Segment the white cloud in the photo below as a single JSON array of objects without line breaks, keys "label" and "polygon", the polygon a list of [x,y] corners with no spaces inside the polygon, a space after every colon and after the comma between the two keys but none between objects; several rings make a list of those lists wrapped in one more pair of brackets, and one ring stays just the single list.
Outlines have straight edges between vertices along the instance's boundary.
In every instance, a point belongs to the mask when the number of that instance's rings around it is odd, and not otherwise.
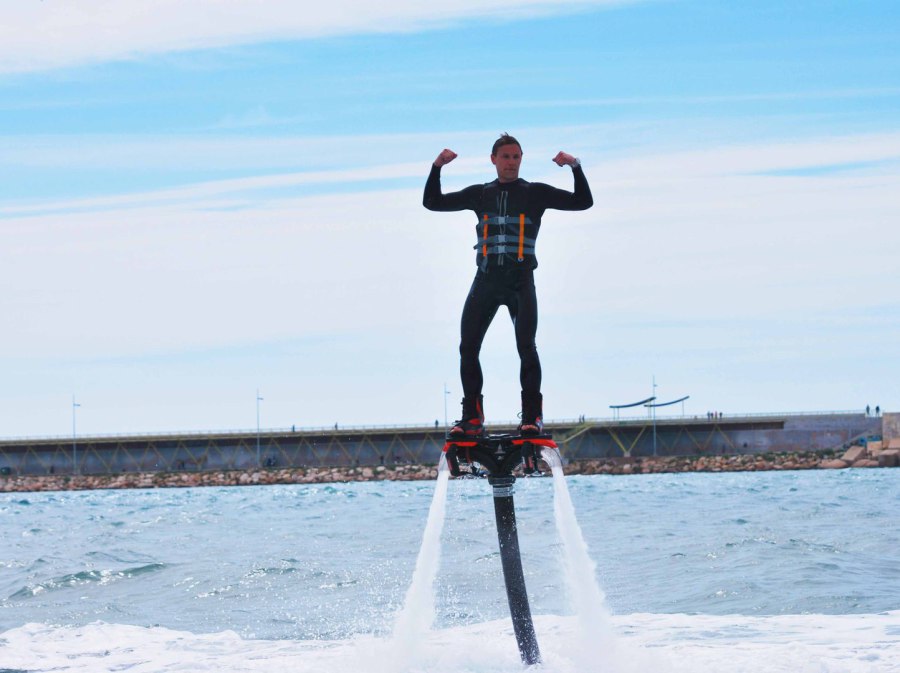
[{"label": "white cloud", "polygon": [[494,101],[488,100],[479,101],[430,103],[421,107],[457,110],[487,110],[508,109],[512,104],[518,109],[596,108],[626,106],[653,106],[667,104],[680,104],[703,105],[723,103],[856,99],[890,97],[894,97],[900,94],[900,88],[892,87],[880,87],[861,89],[827,89],[785,92],[767,92],[709,95],[682,94],[668,95],[628,96],[589,98],[541,99],[524,99],[513,102],[507,99]]},{"label": "white cloud", "polygon": [[[158,409],[161,427],[229,426],[246,401],[237,392],[261,385],[272,399],[284,398],[285,412],[267,423],[377,422],[434,419],[443,379],[458,391],[455,375],[459,309],[474,271],[472,215],[429,213],[420,206],[421,187],[371,190],[372,176],[423,177],[428,163],[407,161],[422,145],[415,137],[396,163],[188,184],[175,189],[99,199],[38,204],[31,211],[7,208],[0,224],[0,348],[11,391],[10,409],[22,407],[19,390],[59,391],[62,410],[73,391],[94,396],[95,431],[157,427],[149,409]],[[600,134],[553,129],[530,140],[525,177],[568,187],[571,176],[548,161],[559,142],[580,148],[597,205],[587,213],[547,213],[539,247],[540,344],[551,417],[600,412],[654,372],[672,397],[690,393],[701,411],[707,406],[754,410],[851,407],[865,394],[890,408],[897,371],[898,276],[893,271],[900,242],[900,176],[895,165],[859,173],[789,176],[771,173],[793,167],[886,161],[900,156],[900,135],[889,134],[709,148],[605,157]],[[482,350],[493,418],[514,418],[518,369],[509,321],[500,314]],[[448,190],[490,177],[487,158],[473,150],[444,171]],[[291,195],[292,186],[343,184],[348,193]],[[33,433],[47,425],[37,412],[29,424],[12,416],[5,427]],[[128,410],[118,402],[126,394],[136,400]],[[299,418],[295,401],[306,394]],[[461,139],[475,148],[483,138]]]},{"label": "white cloud", "polygon": [[[412,321],[443,319],[443,313],[415,307],[456,305],[472,267],[470,214],[431,214],[420,207],[421,189],[353,190],[353,185],[377,178],[423,178],[428,164],[402,163],[369,167],[213,181],[149,193],[4,208],[0,248],[0,283],[13,290],[0,296],[0,314],[17,316],[15,327],[0,334],[0,347],[25,355],[105,355],[215,347],[352,329],[361,320],[371,327],[392,325],[394,313],[382,311],[383,296]],[[703,317],[714,303],[716,314],[769,318],[792,310],[854,305],[860,298],[888,303],[900,290],[886,271],[900,242],[895,223],[900,215],[900,186],[896,173],[793,178],[758,174],[791,166],[874,160],[900,156],[900,134],[735,147],[607,160],[589,153],[585,159],[597,206],[588,213],[549,213],[541,242],[541,286],[548,300],[543,314],[573,315],[583,311],[629,316],[637,305],[654,316]],[[444,169],[447,188],[461,187],[490,168],[484,158],[471,157]],[[294,304],[305,311],[289,312],[262,332],[251,322],[235,321],[230,306],[251,307],[271,316]],[[298,197],[285,190],[272,196],[270,188],[341,183],[347,193]],[[533,162],[527,176],[567,187],[571,180],[567,171]]]},{"label": "white cloud", "polygon": [[317,169],[352,166],[361,167],[408,161],[431,161],[447,142],[464,144],[467,149],[478,147],[477,156],[484,158],[489,152],[494,135],[481,132],[468,133],[366,134],[339,136],[267,136],[263,137],[207,136],[167,136],[163,135],[123,136],[101,134],[14,136],[3,137],[3,151],[0,155],[0,168],[71,168],[74,164],[86,170],[105,169],[128,170],[136,167],[141,169],[200,170],[212,168],[247,171],[262,170],[269,172],[287,167]]},{"label": "white cloud", "polygon": [[253,0],[194,0],[188,3],[177,0],[83,0],[73,3],[56,0],[23,0],[4,5],[0,34],[0,72],[23,72],[129,58],[150,54],[279,40],[298,39],[353,33],[384,33],[420,30],[453,23],[469,17],[505,19],[554,14],[592,7],[626,4],[630,0],[451,0],[439,3],[424,3],[419,0],[390,0],[386,2],[371,2],[367,0],[334,0],[325,3],[285,0],[269,0],[263,4]]},{"label": "white cloud", "polygon": [[[5,149],[0,158],[0,168],[16,171],[23,169],[68,169],[75,164],[82,170],[123,172],[149,170],[192,171],[224,170],[249,174],[245,177],[194,183],[160,190],[60,201],[16,202],[9,198],[0,209],[0,217],[75,209],[127,207],[188,201],[220,195],[245,195],[254,191],[292,187],[422,178],[432,158],[445,145],[460,151],[460,157],[443,173],[450,188],[490,176],[487,154],[494,135],[478,132],[307,137],[212,137],[156,136],[152,137],[106,136],[11,137],[4,139]],[[845,165],[873,171],[882,163],[889,171],[900,159],[900,133],[884,133],[721,144],[705,149],[672,149],[672,138],[653,137],[648,141],[610,153],[607,141],[624,135],[641,136],[632,129],[608,124],[587,127],[524,129],[519,136],[527,147],[524,171],[532,180],[557,181],[561,171],[549,161],[559,148],[571,150],[587,161],[594,177],[607,181],[613,195],[624,189],[641,188],[650,180],[664,182],[742,174],[759,174]],[[640,208],[655,208],[650,200]],[[629,209],[631,216],[643,211]],[[276,172],[285,167],[298,170]]]},{"label": "white cloud", "polygon": [[377,166],[345,170],[316,171],[238,178],[204,182],[168,189],[140,193],[90,198],[16,206],[0,207],[0,216],[10,216],[63,211],[86,211],[117,209],[128,209],[165,204],[190,204],[191,209],[214,209],[235,208],[239,203],[247,205],[243,200],[239,202],[204,201],[214,197],[224,197],[241,198],[256,191],[313,185],[341,184],[378,180],[386,180],[408,177],[421,177],[423,170],[422,163]]}]

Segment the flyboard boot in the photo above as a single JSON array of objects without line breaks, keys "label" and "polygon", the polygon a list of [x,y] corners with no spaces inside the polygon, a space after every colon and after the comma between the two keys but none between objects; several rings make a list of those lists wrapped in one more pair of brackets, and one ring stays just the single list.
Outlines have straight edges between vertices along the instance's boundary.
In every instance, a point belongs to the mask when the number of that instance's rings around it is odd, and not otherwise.
[{"label": "flyboard boot", "polygon": [[477,396],[467,396],[462,399],[462,418],[454,423],[448,434],[451,439],[479,438],[484,436],[484,425],[483,396],[479,395]]},{"label": "flyboard boot", "polygon": [[521,395],[522,405],[521,422],[518,427],[518,431],[521,436],[534,436],[543,434],[543,422],[542,399],[541,393],[527,393],[523,390]]},{"label": "flyboard boot", "polygon": [[[509,474],[521,463],[525,475],[540,473],[539,462],[543,448],[559,449],[551,435],[543,433],[542,398],[540,393],[528,394],[522,393],[523,404],[522,421],[519,425],[516,434],[486,435],[483,422],[484,418],[481,396],[463,400],[463,420],[457,422],[449,432],[443,449],[451,475],[455,477],[464,476],[484,476],[485,469],[488,475]],[[468,466],[466,471],[460,465]]]}]

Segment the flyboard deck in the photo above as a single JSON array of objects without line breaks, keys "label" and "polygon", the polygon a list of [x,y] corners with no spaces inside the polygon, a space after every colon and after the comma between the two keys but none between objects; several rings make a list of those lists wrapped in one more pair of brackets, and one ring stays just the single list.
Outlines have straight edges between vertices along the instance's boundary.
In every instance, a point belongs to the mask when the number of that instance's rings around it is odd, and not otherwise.
[{"label": "flyboard deck", "polygon": [[482,466],[490,476],[502,476],[511,475],[521,462],[525,474],[530,475],[539,472],[538,461],[542,448],[559,449],[549,433],[536,435],[502,434],[460,438],[448,436],[443,449],[452,476],[456,477],[468,475],[481,476],[477,466]]}]

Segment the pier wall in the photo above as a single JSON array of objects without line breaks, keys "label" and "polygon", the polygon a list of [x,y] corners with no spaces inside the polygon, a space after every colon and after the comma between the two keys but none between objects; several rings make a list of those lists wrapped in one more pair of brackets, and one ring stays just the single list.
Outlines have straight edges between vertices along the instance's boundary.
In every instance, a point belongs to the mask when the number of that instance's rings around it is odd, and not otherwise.
[{"label": "pier wall", "polygon": [[[316,431],[266,431],[260,433],[258,445],[256,432],[101,437],[9,440],[0,441],[0,476],[63,474],[113,474],[159,472],[202,472],[214,470],[250,470],[257,467],[284,468],[389,466],[436,463],[444,442],[444,429],[429,426]],[[580,423],[548,423],[547,428],[559,442],[564,459],[577,460],[625,457],[730,455],[839,449],[858,437],[882,434],[882,419],[854,413],[788,414],[782,416],[660,419],[654,423],[648,419],[615,421],[590,419]],[[885,416],[900,439],[900,414]],[[493,432],[513,432],[512,425],[488,428]]]},{"label": "pier wall", "polygon": [[566,444],[566,455],[571,458],[606,458],[620,456],[632,457],[749,454],[828,450],[842,447],[857,437],[881,434],[881,419],[860,414],[800,414],[777,417],[759,417],[667,420],[656,424],[655,431],[652,423],[631,421],[609,422],[595,425],[581,435],[573,436]]}]

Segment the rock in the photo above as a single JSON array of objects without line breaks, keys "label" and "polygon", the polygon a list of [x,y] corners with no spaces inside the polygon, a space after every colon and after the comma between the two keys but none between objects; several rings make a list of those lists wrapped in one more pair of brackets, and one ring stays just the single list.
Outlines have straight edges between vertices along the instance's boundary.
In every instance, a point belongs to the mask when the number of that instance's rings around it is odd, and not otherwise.
[{"label": "rock", "polygon": [[846,468],[850,465],[843,460],[839,459],[833,459],[831,460],[825,460],[820,462],[819,465],[821,468],[828,469],[841,469]]},{"label": "rock", "polygon": [[884,467],[896,467],[900,466],[900,450],[896,449],[889,449],[881,452],[878,457],[879,466]]},{"label": "rock", "polygon": [[866,448],[862,446],[853,446],[845,452],[842,458],[845,462],[852,463],[866,457]]},{"label": "rock", "polygon": [[878,467],[879,465],[878,460],[874,460],[866,458],[852,462],[851,467],[857,468]]},{"label": "rock", "polygon": [[[84,476],[49,475],[39,476],[4,476],[0,480],[0,491],[46,491],[119,488],[145,488],[290,483],[308,484],[369,480],[432,480],[436,478],[436,468],[432,465],[404,465],[391,466],[303,467],[244,471],[236,469],[213,472],[172,473],[150,472]],[[877,457],[862,447],[854,447],[844,456],[858,456],[852,461],[834,458],[834,452],[801,452],[756,454],[688,456],[624,457],[572,460],[564,466],[565,474],[642,474],[658,473],[758,471],[799,469],[840,469],[848,467],[900,467],[900,447],[884,448]]]}]

